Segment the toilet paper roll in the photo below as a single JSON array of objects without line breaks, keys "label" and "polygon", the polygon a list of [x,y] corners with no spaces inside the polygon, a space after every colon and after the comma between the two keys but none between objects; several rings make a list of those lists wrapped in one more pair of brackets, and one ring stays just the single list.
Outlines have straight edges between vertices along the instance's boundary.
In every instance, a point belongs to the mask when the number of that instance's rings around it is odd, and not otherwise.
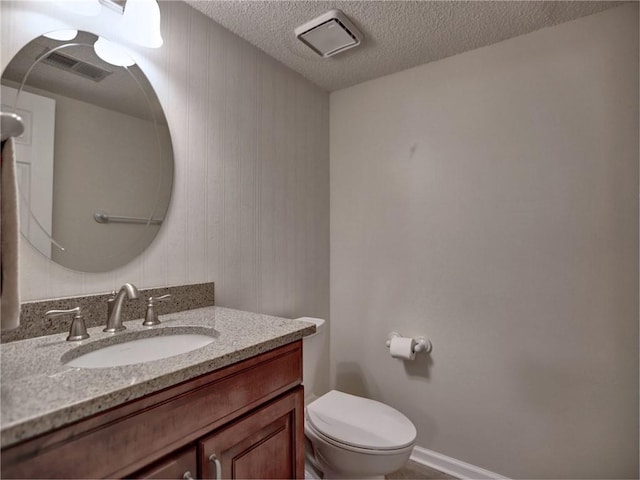
[{"label": "toilet paper roll", "polygon": [[399,337],[393,337],[390,342],[390,353],[392,357],[397,358],[409,360],[414,360],[415,356],[414,350],[415,342],[413,338]]}]

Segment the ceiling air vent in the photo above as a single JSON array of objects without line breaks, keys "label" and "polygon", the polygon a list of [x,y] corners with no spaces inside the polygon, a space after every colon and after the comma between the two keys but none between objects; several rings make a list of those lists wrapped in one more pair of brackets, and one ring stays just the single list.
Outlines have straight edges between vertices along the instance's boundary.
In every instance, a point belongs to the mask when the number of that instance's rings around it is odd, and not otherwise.
[{"label": "ceiling air vent", "polygon": [[42,60],[45,63],[52,66],[97,82],[101,81],[109,75],[111,75],[112,72],[62,53],[58,52],[52,52]]},{"label": "ceiling air vent", "polygon": [[339,10],[332,10],[295,29],[295,33],[297,38],[319,55],[323,57],[328,57],[359,45],[363,41],[363,36],[344,13]]}]

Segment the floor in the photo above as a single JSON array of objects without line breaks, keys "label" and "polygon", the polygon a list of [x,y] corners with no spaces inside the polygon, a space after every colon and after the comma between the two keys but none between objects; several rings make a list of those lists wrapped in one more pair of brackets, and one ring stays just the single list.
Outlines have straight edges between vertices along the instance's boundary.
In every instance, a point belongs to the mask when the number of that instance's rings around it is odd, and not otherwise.
[{"label": "floor", "polygon": [[384,477],[389,480],[409,480],[407,479],[421,480],[444,479],[457,480],[456,477],[451,476],[439,471],[426,466],[421,465],[411,461],[409,461],[405,467]]},{"label": "floor", "polygon": [[[418,464],[409,460],[405,467],[384,477],[390,480],[459,480],[455,477],[451,476],[432,468]],[[322,477],[309,463],[305,463],[305,479],[322,479]]]}]

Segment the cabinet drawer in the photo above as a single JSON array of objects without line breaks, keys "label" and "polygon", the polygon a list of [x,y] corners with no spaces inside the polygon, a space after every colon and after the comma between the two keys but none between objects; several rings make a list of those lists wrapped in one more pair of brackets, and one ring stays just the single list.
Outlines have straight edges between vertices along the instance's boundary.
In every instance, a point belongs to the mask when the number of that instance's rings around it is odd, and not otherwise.
[{"label": "cabinet drawer", "polygon": [[130,477],[136,479],[164,479],[187,480],[197,478],[197,451],[195,446],[193,446],[165,457],[152,466],[138,472]]},{"label": "cabinet drawer", "polygon": [[[298,341],[162,391],[152,394],[8,449],[2,451],[2,478],[113,478],[126,476],[203,436],[254,408],[274,398],[301,383],[302,361],[301,341]],[[77,462],[80,457],[91,461]],[[96,457],[95,452],[108,452]]]}]

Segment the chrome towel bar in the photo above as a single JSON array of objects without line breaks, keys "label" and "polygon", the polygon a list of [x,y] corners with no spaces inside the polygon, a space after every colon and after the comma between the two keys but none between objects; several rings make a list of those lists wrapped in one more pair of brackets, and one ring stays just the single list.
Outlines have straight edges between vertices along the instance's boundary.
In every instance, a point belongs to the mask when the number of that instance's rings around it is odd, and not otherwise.
[{"label": "chrome towel bar", "polygon": [[105,212],[99,211],[94,212],[94,220],[99,223],[121,223],[140,224],[144,224],[159,225],[163,223],[163,219],[153,219],[136,217],[118,216],[110,215]]}]

